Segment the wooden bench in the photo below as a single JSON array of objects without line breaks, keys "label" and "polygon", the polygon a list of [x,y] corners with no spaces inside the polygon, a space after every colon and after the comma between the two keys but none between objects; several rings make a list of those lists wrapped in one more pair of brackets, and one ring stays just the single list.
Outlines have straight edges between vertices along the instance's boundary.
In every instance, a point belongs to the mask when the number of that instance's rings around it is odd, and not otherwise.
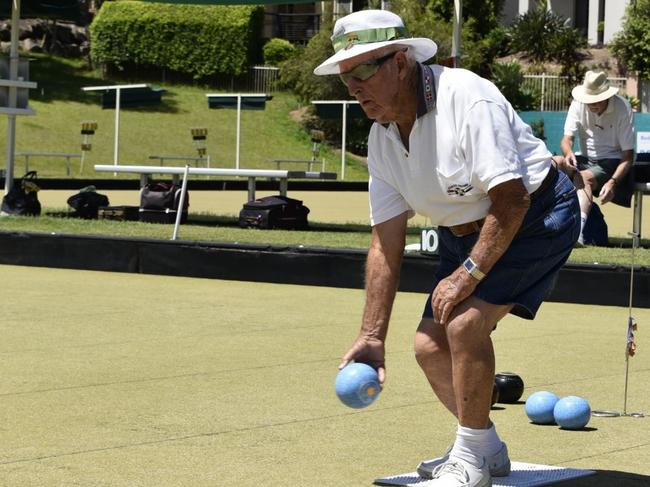
[{"label": "wooden bench", "polygon": [[[256,184],[256,179],[263,178],[276,179],[280,181],[280,194],[286,196],[289,179],[324,179],[331,180],[337,177],[337,173],[300,171],[247,169],[198,168],[189,167],[188,176],[196,175],[242,177],[248,178],[248,201],[255,200]],[[180,178],[185,172],[186,167],[150,166],[122,165],[95,165],[94,169],[99,172],[128,173],[140,174],[141,187],[146,185],[151,174],[166,174],[171,175],[174,181],[178,182]]]},{"label": "wooden bench", "polygon": [[170,156],[154,155],[150,155],[148,159],[159,160],[160,162],[160,166],[164,166],[164,161],[178,161],[193,162],[197,163],[198,168],[198,163],[205,162],[207,168],[210,168],[210,156],[201,157],[191,156]]},{"label": "wooden bench", "polygon": [[46,152],[16,152],[15,155],[16,156],[24,157],[25,169],[25,173],[29,172],[29,162],[30,158],[35,157],[65,158],[66,162],[66,175],[71,177],[71,159],[76,158],[82,159],[84,155],[80,154],[68,153]]},{"label": "wooden bench", "polygon": [[[150,106],[160,104],[162,100],[162,96],[166,91],[165,89],[146,86],[146,87],[131,88],[122,90],[120,94],[120,108],[134,108],[144,106]],[[103,109],[115,108],[116,104],[116,94],[115,90],[106,90],[101,95],[101,103]]]},{"label": "wooden bench", "polygon": [[278,170],[280,169],[282,164],[306,164],[307,168],[307,171],[312,171],[313,165],[316,163],[320,162],[321,166],[321,171],[324,172],[325,168],[325,162],[323,158],[319,161],[310,159],[271,159],[269,162],[275,163]]}]

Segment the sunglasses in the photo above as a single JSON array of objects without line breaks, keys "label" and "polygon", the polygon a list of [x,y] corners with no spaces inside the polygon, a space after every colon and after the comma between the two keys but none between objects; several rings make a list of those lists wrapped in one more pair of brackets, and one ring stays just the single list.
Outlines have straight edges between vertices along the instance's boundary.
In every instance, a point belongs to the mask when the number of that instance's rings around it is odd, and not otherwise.
[{"label": "sunglasses", "polygon": [[400,50],[394,51],[379,58],[371,59],[360,64],[351,70],[344,73],[340,73],[339,76],[344,84],[347,84],[352,77],[361,81],[365,81],[377,73],[382,64],[390,59],[398,52],[402,52],[406,51],[406,48]]}]

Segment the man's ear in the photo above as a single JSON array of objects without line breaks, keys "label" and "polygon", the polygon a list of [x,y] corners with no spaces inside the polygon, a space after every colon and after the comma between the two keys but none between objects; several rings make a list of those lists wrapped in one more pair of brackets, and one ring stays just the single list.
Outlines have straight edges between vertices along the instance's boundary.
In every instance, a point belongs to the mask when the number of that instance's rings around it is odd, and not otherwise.
[{"label": "man's ear", "polygon": [[395,54],[395,59],[398,70],[398,76],[400,80],[404,80],[408,75],[409,68],[409,64],[408,59],[405,52],[400,51]]}]

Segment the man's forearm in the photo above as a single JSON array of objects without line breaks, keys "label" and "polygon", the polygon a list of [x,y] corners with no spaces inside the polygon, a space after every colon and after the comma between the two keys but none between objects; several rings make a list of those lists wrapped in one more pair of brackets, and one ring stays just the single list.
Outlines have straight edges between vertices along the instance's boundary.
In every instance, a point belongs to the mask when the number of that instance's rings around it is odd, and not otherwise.
[{"label": "man's forearm", "polygon": [[624,151],[622,156],[621,161],[618,165],[612,176],[618,183],[622,182],[624,178],[627,174],[631,168],[633,163],[633,151]]},{"label": "man's forearm", "polygon": [[393,228],[373,229],[373,236],[366,263],[365,279],[366,301],[363,315],[362,328],[362,333],[379,339],[383,341],[386,337],[390,316],[398,285],[405,241],[406,216],[398,217],[399,221],[389,223]]},{"label": "man's forearm", "polygon": [[573,152],[573,138],[567,137],[569,136],[564,136],[561,140],[560,145],[563,155],[567,156],[566,155]]},{"label": "man's forearm", "polygon": [[471,258],[482,272],[487,273],[505,252],[510,245],[521,225],[530,204],[530,197],[520,180],[513,180],[502,184],[492,190],[490,194],[493,203],[486,218],[478,239],[470,254]]}]

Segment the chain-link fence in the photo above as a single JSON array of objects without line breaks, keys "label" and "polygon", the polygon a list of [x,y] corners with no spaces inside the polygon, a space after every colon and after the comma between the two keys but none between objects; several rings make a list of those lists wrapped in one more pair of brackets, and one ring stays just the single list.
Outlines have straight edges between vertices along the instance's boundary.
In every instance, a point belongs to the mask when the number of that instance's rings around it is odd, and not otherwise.
[{"label": "chain-link fence", "polygon": [[[571,91],[575,85],[570,82],[567,77],[563,77],[555,75],[543,74],[539,75],[524,75],[524,87],[533,90],[539,95],[540,103],[538,111],[567,111],[572,100]],[[624,95],[626,92],[626,78],[610,77],[608,78],[610,85],[620,88],[619,94]]]}]

